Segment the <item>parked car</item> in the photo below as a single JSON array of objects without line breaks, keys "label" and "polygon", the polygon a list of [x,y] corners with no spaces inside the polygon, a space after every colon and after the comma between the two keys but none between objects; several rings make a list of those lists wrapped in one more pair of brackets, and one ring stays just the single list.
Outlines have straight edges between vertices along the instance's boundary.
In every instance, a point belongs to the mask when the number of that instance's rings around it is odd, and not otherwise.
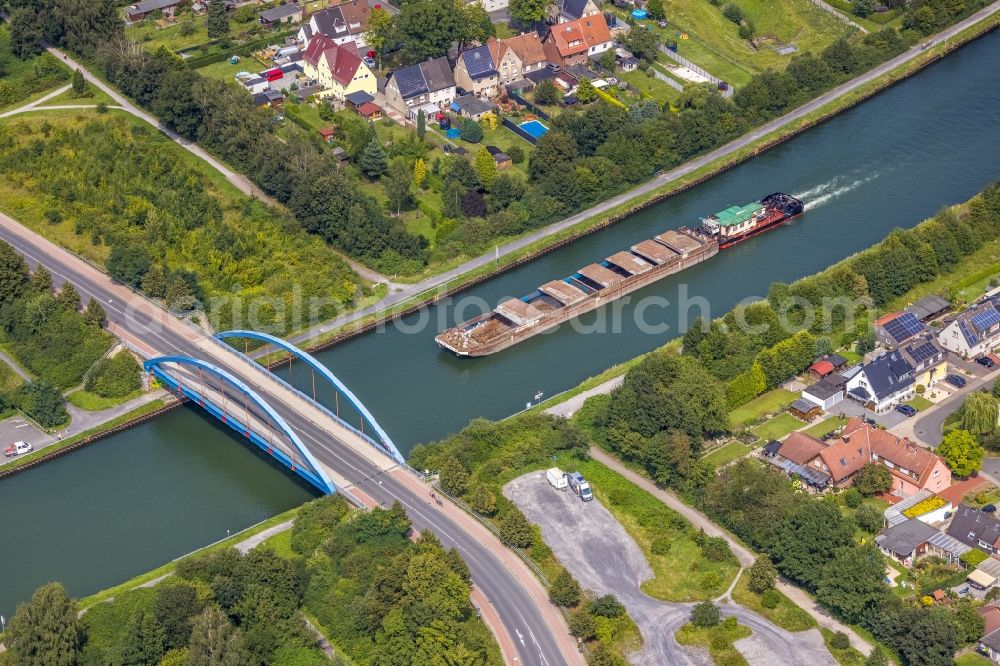
[{"label": "parked car", "polygon": [[31,444],[23,441],[18,441],[5,448],[3,452],[6,457],[13,457],[25,454],[30,452],[34,449]]},{"label": "parked car", "polygon": [[958,388],[964,388],[967,383],[966,379],[958,375],[954,374],[950,374],[945,377],[945,381],[950,384]]},{"label": "parked car", "polygon": [[992,368],[996,365],[991,359],[985,356],[982,356],[975,359],[975,362],[986,368]]},{"label": "parked car", "polygon": [[895,411],[903,414],[908,417],[916,416],[917,410],[910,405],[900,404],[895,407]]},{"label": "parked car", "polygon": [[863,417],[863,421],[867,424],[872,427],[876,427],[879,425],[878,424],[873,418],[865,416],[867,417]]},{"label": "parked car", "polygon": [[362,60],[369,68],[374,70],[376,67],[376,62],[374,58],[370,57],[366,57]]},{"label": "parked car", "polygon": [[998,510],[995,504],[988,504],[984,506],[983,506],[981,510],[982,511],[986,513],[994,513]]}]

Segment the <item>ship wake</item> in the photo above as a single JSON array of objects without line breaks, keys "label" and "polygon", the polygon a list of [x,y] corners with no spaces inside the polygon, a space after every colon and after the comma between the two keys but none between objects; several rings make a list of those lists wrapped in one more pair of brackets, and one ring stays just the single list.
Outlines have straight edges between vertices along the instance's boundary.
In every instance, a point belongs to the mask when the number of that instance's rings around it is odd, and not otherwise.
[{"label": "ship wake", "polygon": [[877,178],[877,173],[865,178],[859,178],[847,183],[844,177],[836,177],[827,182],[802,192],[792,195],[804,202],[804,210],[808,211],[819,207],[829,201],[853,190]]}]

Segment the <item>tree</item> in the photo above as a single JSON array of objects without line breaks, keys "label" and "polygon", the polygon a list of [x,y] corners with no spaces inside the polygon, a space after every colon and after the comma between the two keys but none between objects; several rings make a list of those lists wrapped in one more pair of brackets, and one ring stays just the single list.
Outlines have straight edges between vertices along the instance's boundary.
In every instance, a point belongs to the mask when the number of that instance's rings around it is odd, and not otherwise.
[{"label": "tree", "polygon": [[243,663],[241,647],[241,632],[233,626],[217,606],[211,605],[193,619],[190,639],[188,661],[189,666],[239,666]]},{"label": "tree", "polygon": [[857,56],[853,48],[846,38],[840,37],[826,48],[822,53],[822,58],[833,71],[845,74],[849,74],[856,70],[858,66],[858,61]]},{"label": "tree", "polygon": [[559,606],[568,607],[576,606],[580,600],[581,590],[579,584],[567,570],[563,569],[556,577],[553,581],[549,589],[550,600],[555,604]]},{"label": "tree", "polygon": [[29,283],[29,287],[31,291],[37,294],[47,294],[51,292],[53,287],[52,276],[51,272],[42,264],[38,264],[35,270],[32,274]]},{"label": "tree", "polygon": [[521,164],[524,160],[524,150],[520,145],[514,144],[509,147],[506,151],[506,153],[514,164]]},{"label": "tree", "polygon": [[658,21],[662,21],[666,18],[666,14],[663,2],[663,0],[648,0],[646,8],[651,18]]},{"label": "tree", "polygon": [[886,492],[891,488],[892,480],[892,476],[888,469],[882,465],[875,463],[868,463],[861,468],[855,475],[853,482],[853,486],[864,496],[872,496]]},{"label": "tree", "polygon": [[220,39],[227,36],[230,29],[229,22],[225,0],[209,0],[206,18],[206,26],[209,39]]},{"label": "tree", "polygon": [[478,177],[479,182],[484,190],[490,191],[494,183],[497,173],[496,162],[492,154],[484,147],[477,152],[475,161],[473,165]]},{"label": "tree", "polygon": [[11,303],[23,294],[29,278],[29,272],[28,267],[22,256],[16,252],[12,246],[0,240],[0,306]]},{"label": "tree", "polygon": [[385,47],[393,32],[392,17],[384,8],[380,7],[376,9],[372,9],[369,15],[367,27],[364,34],[367,44],[376,52],[379,57],[379,61],[378,65],[381,66],[381,58]]},{"label": "tree", "polygon": [[597,626],[594,617],[585,609],[579,609],[570,615],[568,623],[571,634],[582,640],[588,640],[592,638],[596,635]]},{"label": "tree", "polygon": [[624,46],[637,57],[647,60],[654,60],[659,52],[660,40],[653,31],[641,29],[632,29],[624,39]]},{"label": "tree", "polygon": [[417,136],[423,141],[426,131],[426,114],[422,108],[418,110],[417,118],[416,131]]},{"label": "tree", "polygon": [[907,629],[899,633],[894,642],[894,646],[902,659],[902,663],[912,666],[951,666],[954,662],[954,654],[957,648],[956,628],[951,621],[946,610],[937,608],[928,609],[922,608],[908,608],[903,611],[899,624]]},{"label": "tree", "polygon": [[975,437],[966,430],[953,430],[944,436],[942,442],[936,450],[936,454],[943,458],[953,474],[965,478],[981,468],[984,455],[983,448]]},{"label": "tree", "polygon": [[81,298],[79,293],[73,284],[67,281],[62,284],[57,298],[58,302],[64,307],[74,312],[78,311],[81,305]]},{"label": "tree", "polygon": [[82,627],[77,617],[77,609],[60,583],[50,583],[35,590],[30,602],[19,604],[5,634],[5,644],[14,656],[17,666],[75,666],[78,662],[83,636]]},{"label": "tree", "polygon": [[861,529],[872,534],[878,533],[884,527],[884,517],[881,511],[877,508],[869,504],[861,504],[858,508],[855,514],[854,520]]},{"label": "tree", "polygon": [[454,0],[454,11],[460,18],[460,30],[457,37],[458,45],[458,52],[463,52],[470,43],[485,44],[489,38],[495,36],[496,31],[489,14],[479,0],[472,2],[466,2],[466,0]]},{"label": "tree", "polygon": [[484,134],[483,130],[479,123],[469,118],[463,118],[460,124],[460,136],[462,140],[472,143],[477,143],[483,140]]},{"label": "tree", "polygon": [[543,20],[547,17],[552,0],[510,0],[509,7],[510,15],[526,25]]},{"label": "tree", "polygon": [[413,183],[419,187],[423,188],[427,175],[426,162],[421,158],[415,159],[413,170]]},{"label": "tree", "polygon": [[590,603],[588,608],[589,612],[596,616],[611,618],[616,618],[625,615],[626,610],[623,604],[612,594],[608,594],[597,598]]},{"label": "tree", "polygon": [[758,556],[755,561],[747,571],[747,584],[750,591],[756,594],[762,594],[769,589],[774,587],[777,577],[777,571],[770,559],[767,555]]},{"label": "tree", "polygon": [[77,96],[82,96],[86,91],[87,83],[82,71],[78,68],[73,72],[72,81],[72,91]]},{"label": "tree", "polygon": [[395,209],[395,215],[399,215],[403,206],[409,203],[411,195],[410,187],[413,181],[413,171],[407,163],[406,158],[402,157],[394,157],[389,164],[388,173],[382,178],[388,198],[390,206]]},{"label": "tree", "polygon": [[154,298],[162,298],[166,295],[168,282],[166,273],[160,265],[152,265],[143,277],[141,283],[141,290],[147,295]]},{"label": "tree", "polygon": [[577,87],[576,96],[579,101],[586,104],[596,99],[597,95],[596,90],[591,82],[588,78],[584,77],[579,82]]},{"label": "tree", "polygon": [[601,56],[598,62],[604,69],[612,73],[616,70],[617,64],[615,49],[607,49]]},{"label": "tree", "polygon": [[60,391],[47,383],[37,381],[21,386],[14,395],[14,401],[18,408],[43,427],[50,428],[60,426],[68,421],[69,415],[65,408],[65,399]]},{"label": "tree", "polygon": [[151,266],[151,260],[147,249],[141,245],[120,243],[113,246],[106,263],[107,269],[111,277],[131,287],[136,288],[140,287],[142,278]]},{"label": "tree", "polygon": [[780,526],[772,539],[769,551],[774,559],[775,566],[787,577],[811,589],[815,589],[824,566],[833,558],[836,549],[850,545],[853,537],[853,528],[841,515],[837,507],[833,502],[822,500],[813,500],[800,503],[793,512]]},{"label": "tree", "polygon": [[168,281],[164,296],[164,300],[168,308],[175,311],[188,311],[194,308],[195,304],[195,299],[194,294],[187,280],[181,275],[175,274]]},{"label": "tree", "polygon": [[983,636],[985,622],[983,617],[977,612],[976,607],[969,600],[962,600],[957,604],[951,616],[952,621],[955,626],[959,645],[966,645],[972,643]]},{"label": "tree", "polygon": [[191,637],[192,627],[192,618],[201,612],[202,608],[197,598],[197,594],[194,588],[188,585],[171,585],[158,588],[153,604],[153,612],[156,619],[163,628],[165,639],[165,645],[168,649],[184,647]]},{"label": "tree", "polygon": [[853,13],[859,17],[866,18],[875,11],[877,4],[874,0],[854,0],[853,5]]},{"label": "tree", "polygon": [[112,666],[157,666],[165,653],[165,637],[162,626],[158,622],[152,613],[141,609],[131,616],[119,641],[115,647],[110,661]]},{"label": "tree", "polygon": [[532,545],[534,538],[532,527],[525,516],[517,508],[512,508],[505,513],[500,519],[498,525],[498,530],[502,539],[512,546],[519,548],[527,548]]},{"label": "tree", "polygon": [[492,490],[485,484],[477,484],[472,491],[468,499],[468,503],[473,510],[480,515],[491,516],[496,513],[496,497]]},{"label": "tree", "polygon": [[692,609],[691,614],[691,623],[695,626],[701,628],[708,628],[717,626],[721,618],[719,607],[715,605],[712,601],[705,601],[695,605]]},{"label": "tree", "polygon": [[559,103],[562,98],[562,94],[551,80],[545,79],[536,86],[534,92],[534,99],[538,104],[547,105],[553,105]]},{"label": "tree", "polygon": [[960,428],[976,435],[990,434],[996,431],[998,419],[998,400],[992,394],[982,391],[977,391],[969,394],[962,407]]},{"label": "tree", "polygon": [[358,165],[362,172],[371,179],[374,179],[388,171],[388,160],[377,134],[373,133],[371,138],[360,157],[358,163]]},{"label": "tree", "polygon": [[453,43],[460,40],[464,31],[461,21],[461,15],[454,11],[454,4],[435,0],[415,0],[403,5],[393,20],[395,31],[401,42],[405,62],[410,64],[444,56]]},{"label": "tree", "polygon": [[26,60],[43,52],[44,33],[42,25],[38,19],[36,10],[28,6],[22,6],[13,9],[10,14],[10,48],[12,53],[21,60]]},{"label": "tree", "polygon": [[454,496],[459,496],[463,495],[467,492],[469,476],[467,470],[456,457],[449,455],[441,462],[439,473],[439,479],[442,489],[446,492]]},{"label": "tree", "polygon": [[865,663],[866,666],[889,666],[888,658],[882,648],[878,645],[874,645],[870,654]]},{"label": "tree", "polygon": [[140,373],[141,369],[134,356],[129,351],[122,351],[109,358],[100,359],[87,376],[85,384],[86,390],[106,398],[122,398],[141,388]]},{"label": "tree", "polygon": [[89,302],[83,314],[83,318],[86,324],[97,327],[102,325],[106,318],[106,314],[103,308],[98,301],[92,298]]},{"label": "tree", "polygon": [[863,610],[888,593],[884,583],[885,567],[881,552],[870,542],[861,546],[849,545],[837,549],[834,555],[820,570],[816,587],[816,598],[827,606],[834,609],[851,623],[859,622]]}]

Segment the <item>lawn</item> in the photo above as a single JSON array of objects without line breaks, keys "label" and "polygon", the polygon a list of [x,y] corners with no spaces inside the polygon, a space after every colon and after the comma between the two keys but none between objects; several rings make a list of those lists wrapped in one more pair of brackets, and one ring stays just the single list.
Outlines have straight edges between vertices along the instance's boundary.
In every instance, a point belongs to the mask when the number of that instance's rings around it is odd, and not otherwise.
[{"label": "lawn", "polygon": [[832,416],[805,429],[803,432],[809,435],[817,438],[821,438],[825,435],[841,427],[846,424],[848,418],[843,416]]},{"label": "lawn", "polygon": [[[195,70],[200,74],[209,78],[221,80],[228,82],[234,82],[236,74],[243,72],[249,72],[253,73],[258,72],[266,68],[266,65],[254,58],[249,56],[245,57],[241,57],[238,63],[234,65],[227,60],[206,65]],[[298,109],[305,109],[301,105]]]},{"label": "lawn", "polygon": [[119,405],[141,396],[143,392],[140,390],[135,391],[121,398],[106,398],[91,392],[81,389],[70,394],[67,397],[68,402],[81,409],[88,411],[103,411]]},{"label": "lawn", "polygon": [[109,105],[115,104],[114,100],[108,95],[89,82],[87,88],[83,95],[79,96],[71,89],[56,96],[45,102],[42,106],[73,105],[97,105],[101,103]]},{"label": "lawn", "polygon": [[831,647],[830,642],[835,634],[828,629],[821,627],[820,629],[827,647],[831,654],[841,666],[864,666],[867,660],[865,656],[859,651],[852,647],[842,650]]},{"label": "lawn", "polygon": [[[596,496],[611,512],[641,548],[654,573],[654,577],[642,583],[642,590],[652,597],[669,601],[697,601],[714,598],[726,590],[739,570],[735,558],[722,562],[714,562],[705,558],[691,535],[692,528],[688,522],[657,499],[598,462],[567,462],[562,468],[572,469],[574,464],[590,483]],[[654,540],[670,542],[666,554],[657,556],[651,551]]]},{"label": "lawn", "polygon": [[744,665],[748,664],[741,654],[733,645],[733,641],[748,637],[753,633],[747,626],[737,624],[728,628],[724,622],[715,627],[707,628],[699,628],[691,624],[685,624],[675,633],[678,644],[696,646],[706,649],[715,663],[730,666]]},{"label": "lawn", "polygon": [[[757,47],[738,36],[738,26],[724,17],[721,9],[703,0],[667,0],[665,6],[669,24],[663,37],[677,40],[679,54],[690,59],[718,77],[738,85],[743,84],[750,74],[770,68],[783,69],[792,57],[779,54],[773,47],[792,43],[801,51],[818,52],[852,29],[807,0],[741,0],[738,4],[748,19],[756,27]],[[688,39],[678,39],[678,33],[687,33]]]},{"label": "lawn", "polygon": [[681,92],[673,88],[666,83],[637,69],[630,72],[616,71],[615,76],[626,81],[640,91],[643,96],[647,96],[657,101],[662,104],[666,101],[676,101],[681,97]]},{"label": "lawn", "polygon": [[746,425],[756,421],[766,414],[782,411],[801,394],[778,388],[768,392],[731,411],[729,415],[729,419],[732,426]]},{"label": "lawn", "polygon": [[702,461],[708,465],[713,469],[717,469],[744,456],[755,448],[738,441],[734,441],[714,450],[702,457]]},{"label": "lawn", "polygon": [[[182,17],[172,24],[166,21],[156,22],[148,20],[134,26],[126,27],[125,35],[152,51],[162,46],[169,50],[174,52],[195,47],[210,41],[207,32],[205,15],[197,17]],[[230,18],[230,34],[235,36],[248,30],[258,25],[256,18],[246,23],[239,23]],[[182,27],[186,22],[190,22],[194,29],[190,34],[184,35]]]},{"label": "lawn", "polygon": [[968,652],[955,658],[955,666],[992,666],[994,662],[974,652]]},{"label": "lawn", "polygon": [[19,387],[23,383],[23,379],[12,367],[2,360],[0,360],[0,393],[10,393]]},{"label": "lawn", "polygon": [[781,592],[777,591],[780,598],[778,605],[772,609],[765,608],[761,603],[761,597],[747,589],[747,578],[744,574],[740,579],[732,592],[732,599],[737,603],[757,613],[786,630],[795,632],[809,629],[817,626],[815,619],[794,603]]},{"label": "lawn", "polygon": [[904,403],[919,411],[922,411],[933,406],[934,403],[920,395],[916,395],[914,398]]},{"label": "lawn", "polygon": [[759,439],[766,441],[777,440],[782,438],[791,432],[806,424],[788,413],[784,413],[751,430],[759,437]]},{"label": "lawn", "polygon": [[302,556],[292,550],[291,543],[292,529],[287,529],[263,541],[262,545],[273,548],[277,555],[286,559],[293,560]]}]

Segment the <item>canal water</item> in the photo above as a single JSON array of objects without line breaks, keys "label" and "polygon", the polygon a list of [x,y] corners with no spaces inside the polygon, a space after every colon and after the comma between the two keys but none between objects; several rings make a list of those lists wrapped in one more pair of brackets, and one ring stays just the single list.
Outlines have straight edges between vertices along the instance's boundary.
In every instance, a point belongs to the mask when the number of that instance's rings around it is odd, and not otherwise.
[{"label": "canal water", "polygon": [[[475,416],[502,417],[520,409],[540,390],[549,397],[612,365],[655,348],[680,333],[679,290],[708,303],[711,317],[721,315],[744,297],[763,296],[772,281],[789,281],[819,270],[879,240],[896,226],[911,226],[943,206],[965,200],[1000,176],[1000,78],[986,75],[1000,60],[1000,31],[982,39],[862,105],[760,157],[698,187],[457,297],[488,309],[505,297],[517,296],[669,228],[695,224],[700,216],[780,190],[802,196],[809,210],[799,221],[726,251],[711,260],[633,294],[621,312],[620,323],[601,335],[581,333],[569,325],[484,359],[459,359],[434,347],[433,336],[456,321],[456,312],[438,306],[406,319],[382,333],[367,334],[319,356],[363,400],[405,453],[415,444],[455,432]],[[238,439],[187,407],[0,483],[0,613],[6,615],[38,585],[58,578],[76,595],[82,596],[116,583],[300,503],[313,495],[284,472],[262,460]],[[667,327],[654,332],[636,324],[636,303],[645,302],[644,322]],[[605,307],[580,319],[582,324],[597,325],[611,309]],[[292,379],[306,388],[308,372],[294,366]],[[645,300],[656,295],[673,305]],[[470,306],[459,318],[476,313]]]}]

